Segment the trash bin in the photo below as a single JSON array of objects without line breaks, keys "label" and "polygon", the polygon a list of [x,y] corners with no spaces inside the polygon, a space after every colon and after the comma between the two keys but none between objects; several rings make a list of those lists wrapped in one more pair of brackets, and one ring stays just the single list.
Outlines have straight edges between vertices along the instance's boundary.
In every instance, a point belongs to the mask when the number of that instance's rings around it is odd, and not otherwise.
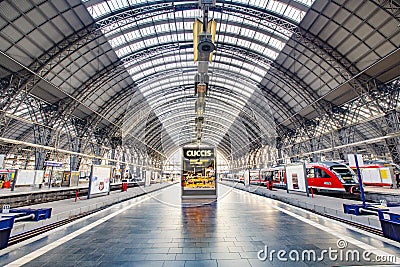
[{"label": "trash bin", "polygon": [[379,218],[384,236],[390,239],[400,242],[400,214],[395,213],[388,211],[383,211],[379,210],[378,213]]},{"label": "trash bin", "polygon": [[267,181],[266,184],[267,189],[272,190],[273,186],[273,185],[272,181]]},{"label": "trash bin", "polygon": [[9,217],[5,218],[0,218],[0,249],[7,247],[11,231],[13,227],[14,221],[14,217]]},{"label": "trash bin", "polygon": [[11,184],[11,182],[9,181],[4,181],[3,186],[3,188],[10,188]]},{"label": "trash bin", "polygon": [[122,191],[121,189],[122,192],[127,191],[128,186],[128,182],[125,180],[123,180],[122,185]]}]

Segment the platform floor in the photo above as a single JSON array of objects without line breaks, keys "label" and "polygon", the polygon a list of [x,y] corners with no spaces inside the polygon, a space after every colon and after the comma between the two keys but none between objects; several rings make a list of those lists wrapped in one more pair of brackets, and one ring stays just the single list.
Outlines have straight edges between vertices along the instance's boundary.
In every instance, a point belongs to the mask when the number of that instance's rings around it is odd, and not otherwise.
[{"label": "platform floor", "polygon": [[[218,201],[211,203],[180,201],[180,188],[178,184],[165,189],[119,204],[80,220],[73,224],[50,232],[32,241],[22,243],[0,251],[0,266],[7,266],[220,266],[343,266],[388,264],[395,262],[398,267],[400,263],[400,243],[370,234],[277,201],[220,185]],[[385,256],[388,261],[378,262],[377,256]],[[264,261],[258,259],[265,256],[265,250],[269,257]],[[312,259],[315,252],[316,260]]]},{"label": "platform floor", "polygon": [[[0,197],[30,193],[44,192],[48,192],[64,190],[68,190],[76,188],[76,187],[59,187],[61,186],[53,187],[43,186],[42,188],[30,186],[24,186],[22,187],[16,187],[12,192],[10,188],[0,188]],[[375,193],[387,194],[400,195],[400,189],[395,189],[385,186],[387,187],[370,186],[366,186],[365,185],[364,190],[367,194],[368,192]],[[78,188],[86,188],[89,186],[86,184],[82,184],[77,187]]]}]

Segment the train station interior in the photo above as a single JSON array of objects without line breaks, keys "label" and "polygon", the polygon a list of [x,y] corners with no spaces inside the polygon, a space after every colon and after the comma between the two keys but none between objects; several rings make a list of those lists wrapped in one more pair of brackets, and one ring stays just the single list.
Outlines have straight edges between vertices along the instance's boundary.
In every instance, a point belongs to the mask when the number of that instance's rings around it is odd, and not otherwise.
[{"label": "train station interior", "polygon": [[2,0],[0,4],[0,266],[349,266],[400,266],[400,2],[395,0],[36,0]]}]

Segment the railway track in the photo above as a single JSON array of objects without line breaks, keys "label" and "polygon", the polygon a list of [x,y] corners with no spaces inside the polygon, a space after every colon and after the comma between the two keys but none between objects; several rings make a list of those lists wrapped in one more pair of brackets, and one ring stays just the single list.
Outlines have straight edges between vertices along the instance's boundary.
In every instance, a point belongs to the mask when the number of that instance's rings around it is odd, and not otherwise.
[{"label": "railway track", "polygon": [[144,191],[143,193],[134,196],[134,197],[130,198],[108,205],[102,207],[94,210],[82,213],[78,215],[73,216],[67,219],[62,220],[30,230],[10,237],[9,239],[8,246],[11,246],[39,235],[45,233],[49,231],[65,225],[77,220],[85,217],[97,212],[105,209],[113,205],[121,203],[130,200],[130,199],[142,196],[146,194]]},{"label": "railway track", "polygon": [[[340,222],[347,224],[352,226],[370,233],[378,235],[383,237],[383,230],[379,229],[369,226],[352,221],[339,217],[325,213],[320,212],[310,209],[302,207],[298,207],[300,208],[327,218]],[[360,195],[347,195],[347,196],[342,194],[340,198],[352,199],[353,200],[358,200],[360,199]],[[266,197],[265,195],[261,195],[254,192],[249,192],[251,193]],[[285,203],[283,200],[274,198],[273,199],[284,202]],[[325,195],[324,196],[334,197],[335,196],[323,194]],[[286,203],[292,205],[294,205],[292,203]],[[241,188],[237,188],[237,189],[242,190]],[[226,184],[224,185],[231,186],[227,184]]]},{"label": "railway track", "polygon": [[[0,206],[6,204],[10,205],[14,208],[17,208],[32,205],[52,202],[67,199],[76,198],[76,190],[78,190],[78,197],[87,196],[88,192],[88,187],[81,187],[79,188],[59,188],[63,190],[57,191],[44,191],[22,192],[16,196],[12,195],[8,196],[4,195],[0,197]],[[122,183],[116,183],[110,185],[110,191],[117,191],[122,189]],[[128,182],[128,188],[130,188],[144,185],[144,182]]]},{"label": "railway track", "polygon": [[[90,215],[105,209],[113,205],[121,203],[130,200],[130,199],[142,196],[147,193],[143,192],[130,198],[104,206],[94,210],[82,213],[78,215],[49,224],[18,234],[14,235],[9,238],[8,247],[19,243],[39,235],[68,224],[72,222]],[[120,187],[115,186],[111,191],[120,190]],[[140,186],[140,184],[137,184],[132,187]]]},{"label": "railway track", "polygon": [[379,229],[365,225],[352,221],[344,219],[339,217],[324,213],[317,212],[313,210],[307,209],[305,209],[311,212],[330,219],[344,223],[352,226],[370,233],[384,237],[383,232],[383,231]]},{"label": "railway track", "polygon": [[41,234],[57,228],[65,225],[79,219],[99,211],[101,209],[97,209],[89,212],[83,213],[74,217],[55,222],[44,226],[27,231],[10,237],[9,239],[8,246],[11,246],[39,235]]}]

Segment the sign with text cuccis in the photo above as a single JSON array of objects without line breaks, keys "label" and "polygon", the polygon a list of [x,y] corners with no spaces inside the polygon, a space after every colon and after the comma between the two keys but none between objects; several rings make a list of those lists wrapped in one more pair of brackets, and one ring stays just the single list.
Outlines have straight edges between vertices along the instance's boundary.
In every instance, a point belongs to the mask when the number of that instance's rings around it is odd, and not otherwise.
[{"label": "sign with text cuccis", "polygon": [[193,148],[183,148],[183,156],[188,159],[208,158],[214,158],[214,148],[197,148],[199,149]]},{"label": "sign with text cuccis", "polygon": [[182,149],[182,198],[216,198],[217,192],[216,181],[217,183],[216,174],[215,149],[211,147],[199,148],[193,148],[187,147]]}]

